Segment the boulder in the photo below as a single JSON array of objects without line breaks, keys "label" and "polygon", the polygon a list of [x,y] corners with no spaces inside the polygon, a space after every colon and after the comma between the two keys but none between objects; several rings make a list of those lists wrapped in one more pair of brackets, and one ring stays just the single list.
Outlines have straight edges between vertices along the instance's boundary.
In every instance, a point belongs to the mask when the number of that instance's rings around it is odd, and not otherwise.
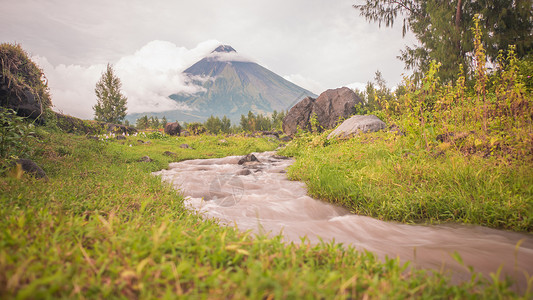
[{"label": "boulder", "polygon": [[346,87],[341,88],[326,90],[316,99],[309,97],[303,99],[290,109],[283,121],[283,132],[288,135],[294,135],[298,129],[312,130],[310,120],[314,114],[319,125],[317,129],[319,131],[326,129],[330,129],[335,127],[340,119],[344,119],[355,113],[355,105],[363,102],[352,90]]},{"label": "boulder", "polygon": [[186,144],[182,144],[178,147],[185,149],[192,149],[192,147],[190,145]]},{"label": "boulder", "polygon": [[38,179],[44,179],[44,180],[48,181],[48,178],[44,170],[38,165],[33,161],[28,159],[18,159],[15,161],[16,165],[16,169],[24,172],[25,173],[30,175]]},{"label": "boulder", "polygon": [[249,162],[259,162],[259,160],[253,154],[249,154],[241,158],[238,162],[239,165],[242,165]]},{"label": "boulder", "polygon": [[368,132],[375,132],[386,128],[386,124],[377,117],[373,115],[355,115],[344,121],[344,122],[328,135],[328,139],[335,138],[333,137],[346,138],[355,135],[361,132],[365,133]]},{"label": "boulder", "polygon": [[178,135],[179,136],[181,131],[181,127],[178,122],[172,122],[166,124],[164,130],[165,133],[172,136]]},{"label": "boulder", "polygon": [[[15,89],[10,87],[8,83],[3,80],[0,80],[0,106],[10,109],[14,110],[19,116],[35,119],[41,116],[43,112],[43,105],[29,88],[25,88],[17,92]],[[2,79],[1,75],[0,79]]]},{"label": "boulder", "polygon": [[167,151],[163,152],[163,155],[170,156],[174,156],[177,154],[175,153],[170,151]]},{"label": "boulder", "polygon": [[144,156],[140,158],[139,161],[140,162],[152,162],[153,160],[148,156]]}]

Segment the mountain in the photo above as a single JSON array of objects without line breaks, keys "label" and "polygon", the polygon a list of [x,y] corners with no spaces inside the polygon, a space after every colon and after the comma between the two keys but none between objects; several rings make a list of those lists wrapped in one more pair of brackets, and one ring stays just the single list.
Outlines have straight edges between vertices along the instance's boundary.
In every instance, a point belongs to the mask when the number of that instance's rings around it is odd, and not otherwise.
[{"label": "mountain", "polygon": [[140,116],[145,115],[161,117],[165,115],[168,120],[176,120],[189,122],[194,121],[204,121],[212,115],[221,117],[225,115],[231,119],[233,124],[238,124],[241,114],[247,115],[249,111],[264,114],[270,114],[275,110],[279,111],[287,110],[299,101],[307,96],[316,97],[313,93],[286,80],[280,76],[254,62],[242,57],[229,45],[220,45],[208,55],[184,71],[189,80],[189,84],[194,85],[198,88],[199,92],[193,94],[179,93],[168,96],[178,103],[189,107],[193,110],[175,110],[156,113],[144,113],[128,115],[127,119],[133,122]]}]

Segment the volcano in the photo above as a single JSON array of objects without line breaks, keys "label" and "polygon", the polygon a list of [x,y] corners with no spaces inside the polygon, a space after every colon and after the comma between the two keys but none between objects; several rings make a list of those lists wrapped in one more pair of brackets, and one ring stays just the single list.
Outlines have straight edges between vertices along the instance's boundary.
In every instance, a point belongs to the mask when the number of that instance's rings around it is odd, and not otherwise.
[{"label": "volcano", "polygon": [[258,114],[268,115],[274,111],[279,111],[287,110],[306,96],[317,97],[313,93],[285,79],[271,71],[237,53],[235,49],[228,45],[220,45],[207,56],[185,70],[184,74],[188,79],[189,84],[197,87],[198,92],[193,94],[178,93],[168,96],[182,106],[184,104],[193,110],[176,110],[153,113],[144,113],[129,115],[128,119],[134,122],[137,117],[145,115],[162,117],[166,116],[167,120],[175,120],[188,122],[197,121],[203,122],[211,115],[221,117],[226,116],[230,118],[233,124],[238,124],[241,115],[247,115],[249,111]]}]

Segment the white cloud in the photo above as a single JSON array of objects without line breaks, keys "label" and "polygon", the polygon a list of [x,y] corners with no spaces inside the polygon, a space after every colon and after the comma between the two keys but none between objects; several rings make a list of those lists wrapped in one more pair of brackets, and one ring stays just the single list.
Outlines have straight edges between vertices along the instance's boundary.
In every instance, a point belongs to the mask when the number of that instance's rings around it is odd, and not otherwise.
[{"label": "white cloud", "polygon": [[345,86],[351,89],[356,89],[361,91],[365,91],[366,87],[366,85],[368,84],[359,82],[356,82],[345,85]]},{"label": "white cloud", "polygon": [[207,57],[209,61],[230,62],[234,61],[235,62],[252,62],[254,61],[250,58],[244,55],[240,54],[236,52],[214,52],[216,53],[212,53],[208,56]]},{"label": "white cloud", "polygon": [[[182,71],[209,53],[220,43],[215,40],[209,40],[201,43],[192,49],[177,46],[169,42],[156,40],[150,42],[134,53],[121,58],[113,65],[117,75],[122,80],[122,91],[128,98],[128,113],[146,112],[150,111],[155,112],[174,109],[191,110],[185,105],[180,105],[167,97],[171,94],[180,92],[191,93],[199,91],[197,86],[186,84],[190,80],[182,74]],[[44,57],[36,56],[32,58],[44,69],[47,77],[55,110],[81,118],[88,119],[93,117],[92,107],[97,103],[94,91],[95,86],[106,66],[102,64],[88,66],[72,65],[62,65],[54,66]]]},{"label": "white cloud", "polygon": [[289,75],[283,76],[283,78],[310,91],[318,95],[319,95],[327,89],[319,83],[319,82],[309,78],[307,78],[299,74],[293,74]]}]

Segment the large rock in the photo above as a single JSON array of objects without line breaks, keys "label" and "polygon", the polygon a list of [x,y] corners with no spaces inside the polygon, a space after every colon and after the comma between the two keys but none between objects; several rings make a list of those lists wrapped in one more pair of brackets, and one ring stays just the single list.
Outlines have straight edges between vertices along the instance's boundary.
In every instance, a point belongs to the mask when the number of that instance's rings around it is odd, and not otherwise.
[{"label": "large rock", "polygon": [[15,89],[11,89],[8,84],[3,82],[0,76],[0,106],[10,109],[14,110],[19,116],[35,119],[39,117],[43,114],[43,110],[44,106],[32,92],[29,88],[24,88],[21,92],[16,92]]},{"label": "large rock", "polygon": [[345,138],[359,134],[361,132],[365,133],[368,132],[375,132],[386,128],[386,124],[374,115],[354,115],[345,121],[333,131],[328,135],[328,139],[335,138],[333,137]]},{"label": "large rock", "polygon": [[16,165],[15,168],[38,179],[42,179],[48,182],[48,178],[44,170],[38,165],[33,161],[28,159],[19,159],[15,161]]},{"label": "large rock", "polygon": [[335,127],[340,119],[346,118],[355,113],[355,105],[363,101],[350,89],[346,87],[336,89],[331,89],[324,92],[316,99],[309,97],[302,100],[290,109],[283,121],[283,129],[284,133],[291,136],[295,134],[298,129],[307,130],[311,130],[310,118],[315,114],[319,126],[318,130],[330,129]]},{"label": "large rock", "polygon": [[168,123],[165,125],[164,132],[169,135],[177,135],[179,136],[181,131],[181,127],[178,122],[171,122],[173,123]]}]

